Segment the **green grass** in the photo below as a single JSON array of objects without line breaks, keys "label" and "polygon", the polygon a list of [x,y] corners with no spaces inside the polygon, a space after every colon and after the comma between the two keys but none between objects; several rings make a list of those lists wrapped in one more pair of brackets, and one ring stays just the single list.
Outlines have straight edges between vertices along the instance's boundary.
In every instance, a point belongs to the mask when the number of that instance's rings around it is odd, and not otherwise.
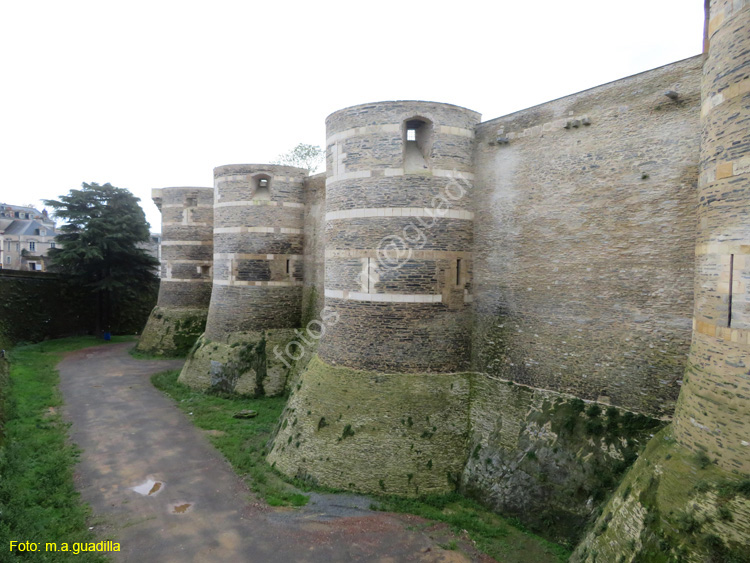
[{"label": "green grass", "polygon": [[477,549],[504,563],[556,563],[568,560],[570,553],[567,549],[537,536],[527,531],[516,521],[511,521],[486,509],[476,502],[457,493],[445,495],[415,498],[385,497],[379,499],[378,509],[402,513],[414,514],[428,519],[448,524],[454,533],[460,534],[464,529],[476,545]]},{"label": "green grass", "polygon": [[[271,505],[304,505],[308,499],[300,490],[313,490],[327,492],[338,492],[329,488],[312,487],[307,483],[294,482],[298,488],[288,482],[267,464],[265,447],[285,405],[286,397],[255,399],[228,395],[220,396],[193,390],[177,382],[179,371],[169,371],[152,376],[153,384],[175,400],[183,411],[189,415],[197,427],[206,430],[220,431],[222,435],[209,434],[210,439],[229,461],[237,473],[246,477],[247,484]],[[525,531],[519,524],[513,523],[485,509],[475,502],[456,493],[447,496],[425,497],[416,500],[394,497],[378,498],[378,509],[418,515],[434,521],[446,522],[456,534],[466,530],[479,549],[500,561],[511,563],[555,563],[567,560],[570,554],[566,549]],[[244,420],[231,418],[234,413],[245,408],[259,412],[256,418]],[[457,549],[454,541],[446,544],[446,549]]]},{"label": "green grass", "polygon": [[[4,439],[0,452],[0,560],[7,560],[11,540],[41,543],[41,551],[20,555],[25,561],[84,562],[105,562],[107,558],[101,555],[82,553],[78,555],[60,553],[48,554],[43,551],[45,542],[68,543],[98,541],[88,529],[86,521],[90,511],[88,506],[81,503],[73,484],[73,469],[78,457],[78,449],[68,442],[67,425],[55,410],[63,403],[58,389],[59,377],[55,367],[64,352],[107,343],[93,337],[76,337],[17,347],[10,352],[10,386],[7,399],[7,422],[4,429]],[[113,341],[127,341],[130,337],[114,337]]]},{"label": "green grass", "polygon": [[[151,379],[156,387],[174,399],[182,410],[188,414],[196,426],[204,430],[219,431],[208,435],[211,441],[227,459],[238,474],[246,478],[247,485],[273,506],[304,506],[309,498],[283,479],[265,461],[266,445],[286,403],[286,397],[263,397],[255,399],[243,397],[210,395],[190,388],[177,382],[179,371],[169,371],[153,375]],[[258,411],[258,416],[250,419],[233,419],[232,414],[245,409]]]}]

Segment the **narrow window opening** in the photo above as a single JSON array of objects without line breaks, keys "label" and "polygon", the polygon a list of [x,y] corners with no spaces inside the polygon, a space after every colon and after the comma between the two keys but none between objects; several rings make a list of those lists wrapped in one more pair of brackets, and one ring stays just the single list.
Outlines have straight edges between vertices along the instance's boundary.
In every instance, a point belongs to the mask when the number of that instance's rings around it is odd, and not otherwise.
[{"label": "narrow window opening", "polygon": [[733,282],[733,270],[734,254],[730,254],[729,271],[729,279],[728,302],[728,308],[727,327],[731,329],[732,313],[732,304]]},{"label": "narrow window opening", "polygon": [[289,274],[290,272],[290,261],[288,258],[286,261],[286,273]]},{"label": "narrow window opening", "polygon": [[404,136],[404,167],[405,173],[420,173],[429,169],[429,158],[432,146],[432,123],[426,120],[418,118],[414,118],[405,121],[403,126]]},{"label": "narrow window opening", "polygon": [[253,199],[260,200],[269,200],[271,196],[270,195],[270,186],[271,180],[269,176],[264,175],[256,177],[255,182],[255,188],[254,192]]},{"label": "narrow window opening", "polygon": [[456,285],[459,286],[461,285],[461,259],[457,259],[456,262]]},{"label": "narrow window opening", "polygon": [[210,271],[210,266],[206,265],[201,265],[199,268],[199,273],[203,276],[208,276]]},{"label": "narrow window opening", "polygon": [[197,197],[188,197],[186,200],[186,206],[189,207],[197,207]]}]

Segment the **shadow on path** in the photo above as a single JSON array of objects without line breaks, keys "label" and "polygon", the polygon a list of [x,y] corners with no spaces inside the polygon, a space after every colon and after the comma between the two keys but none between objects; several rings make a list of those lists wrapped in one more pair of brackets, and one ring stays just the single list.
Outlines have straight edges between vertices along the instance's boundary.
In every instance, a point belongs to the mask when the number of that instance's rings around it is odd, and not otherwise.
[{"label": "shadow on path", "polygon": [[170,400],[150,384],[150,374],[181,367],[182,360],[136,360],[126,353],[132,342],[84,349],[68,354],[59,365],[66,417],[72,421],[71,438],[83,451],[76,473],[76,487],[92,508],[95,529],[100,539],[112,539],[120,543],[121,553],[112,554],[117,561],[168,562],[236,562],[431,561],[460,562],[481,559],[477,556],[443,550],[423,531],[424,519],[370,511],[365,498],[343,495],[314,495],[306,509],[271,508],[256,499],[207,439]]}]

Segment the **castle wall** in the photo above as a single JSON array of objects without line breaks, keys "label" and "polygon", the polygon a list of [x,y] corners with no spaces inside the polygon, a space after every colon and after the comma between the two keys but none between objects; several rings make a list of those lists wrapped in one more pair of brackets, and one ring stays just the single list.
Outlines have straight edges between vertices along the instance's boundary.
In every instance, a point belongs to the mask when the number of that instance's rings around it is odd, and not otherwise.
[{"label": "castle wall", "polygon": [[153,198],[159,200],[158,205],[162,214],[162,244],[161,281],[158,304],[162,307],[189,308],[208,308],[212,282],[211,274],[213,239],[213,188],[174,187],[154,190]]},{"label": "castle wall", "polygon": [[320,319],[324,304],[325,258],[325,172],[311,177],[306,178],[304,188],[304,201],[305,205],[304,218],[303,269],[302,326],[306,326],[309,321]]},{"label": "castle wall", "polygon": [[[475,149],[474,232],[474,306],[473,370],[536,387],[609,403],[654,416],[670,416],[679,390],[689,344],[693,281],[694,211],[698,164],[700,89],[700,56],[629,77],[478,125]],[[668,89],[679,93],[676,102],[663,95]]]},{"label": "castle wall", "polygon": [[700,170],[697,198],[697,235],[695,247],[695,295],[692,344],[683,387],[677,403],[673,424],[654,437],[604,508],[601,516],[571,557],[571,561],[584,562],[627,560],[739,561],[746,557],[750,525],[750,496],[747,491],[750,468],[749,411],[748,407],[750,350],[748,335],[748,255],[750,246],[750,82],[750,4],[747,0],[713,0],[706,2],[707,42],[702,84]]},{"label": "castle wall", "polygon": [[[471,191],[473,129],[480,117],[477,113],[457,106],[426,102],[385,102],[351,107],[332,114],[327,120],[326,240],[325,285],[326,307],[339,316],[339,321],[328,330],[320,345],[321,359],[353,368],[402,372],[455,372],[468,367],[470,334],[470,305],[473,214],[468,210]],[[407,139],[410,120],[417,140]]]},{"label": "castle wall", "polygon": [[185,355],[204,330],[212,288],[213,236],[213,189],[200,187],[169,187],[152,190],[152,198],[162,213],[161,271],[159,293],[157,305],[151,313],[138,343],[138,351],[161,355]]}]

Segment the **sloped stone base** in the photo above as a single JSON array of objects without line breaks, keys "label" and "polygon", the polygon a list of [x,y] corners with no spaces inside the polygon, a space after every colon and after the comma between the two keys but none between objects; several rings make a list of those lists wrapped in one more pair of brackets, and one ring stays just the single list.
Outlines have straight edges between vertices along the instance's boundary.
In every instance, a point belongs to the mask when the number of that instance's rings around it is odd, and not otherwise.
[{"label": "sloped stone base", "polygon": [[371,493],[409,495],[445,493],[456,489],[467,453],[470,378],[469,374],[386,374],[357,370],[329,365],[315,355],[292,389],[268,461],[287,476],[304,478],[321,486]]},{"label": "sloped stone base", "polygon": [[279,346],[283,350],[289,342],[295,339],[294,331],[290,329],[278,329],[261,332],[244,332],[231,334],[226,341],[211,341],[202,336],[198,339],[194,348],[189,354],[178,381],[196,389],[255,396],[277,396],[284,393],[293,363],[285,360],[284,355],[280,360],[272,351]]},{"label": "sloped stone base", "polygon": [[187,355],[205,328],[208,310],[202,309],[169,308],[156,306],[152,311],[136,347],[137,351],[147,354],[178,357]]},{"label": "sloped stone base", "polygon": [[747,475],[729,473],[720,468],[705,454],[696,454],[675,441],[670,425],[654,437],[604,507],[601,515],[577,548],[570,560],[578,563],[611,562],[661,562],[750,561],[747,552],[747,542],[750,537],[750,480]]}]

